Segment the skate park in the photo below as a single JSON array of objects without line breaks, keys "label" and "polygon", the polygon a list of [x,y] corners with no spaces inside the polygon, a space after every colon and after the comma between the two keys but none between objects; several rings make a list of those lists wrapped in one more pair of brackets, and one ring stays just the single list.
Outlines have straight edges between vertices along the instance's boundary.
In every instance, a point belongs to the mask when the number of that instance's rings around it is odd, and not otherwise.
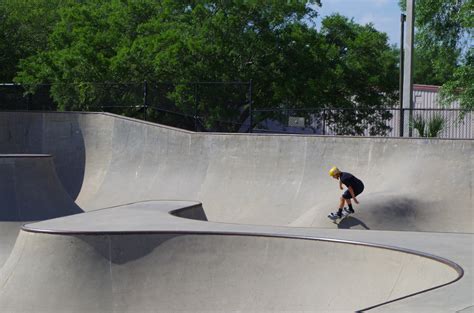
[{"label": "skate park", "polygon": [[[50,112],[1,112],[0,121],[2,207],[0,217],[0,308],[2,312],[210,312],[272,312],[276,311],[303,312],[473,312],[473,212],[474,142],[469,140],[246,134],[196,133],[106,113]],[[337,184],[326,172],[333,165],[361,177],[366,187],[354,214],[337,225],[328,220],[327,214],[335,209],[340,193]]]}]

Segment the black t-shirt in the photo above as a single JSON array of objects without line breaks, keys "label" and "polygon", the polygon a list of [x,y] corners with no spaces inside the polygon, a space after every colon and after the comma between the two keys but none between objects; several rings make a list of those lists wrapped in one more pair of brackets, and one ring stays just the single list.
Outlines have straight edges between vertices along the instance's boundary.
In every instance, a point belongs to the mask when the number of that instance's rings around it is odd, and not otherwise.
[{"label": "black t-shirt", "polygon": [[358,179],[358,178],[351,174],[346,172],[341,172],[340,181],[347,187],[351,187],[354,189],[363,189],[364,186],[361,180]]}]

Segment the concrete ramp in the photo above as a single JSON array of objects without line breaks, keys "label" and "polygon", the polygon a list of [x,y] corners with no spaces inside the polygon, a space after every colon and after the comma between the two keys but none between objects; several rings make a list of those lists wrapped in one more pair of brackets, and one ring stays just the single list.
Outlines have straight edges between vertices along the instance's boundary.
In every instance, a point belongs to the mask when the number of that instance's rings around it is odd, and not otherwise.
[{"label": "concrete ramp", "polygon": [[27,221],[42,220],[84,212],[76,205],[62,185],[56,174],[52,156],[47,154],[0,154],[0,221]]},{"label": "concrete ramp", "polygon": [[[257,234],[251,225],[228,225],[205,222],[200,203],[180,201],[149,201],[29,224],[24,226],[11,256],[0,273],[0,310],[9,312],[40,311],[96,312],[255,311],[355,311],[395,300],[454,282],[462,275],[462,269],[450,261],[412,251],[351,241],[266,233]],[[198,219],[184,219],[178,216],[194,217]],[[55,297],[44,301],[52,293]],[[19,293],[29,297],[18,297]]]},{"label": "concrete ramp", "polygon": [[[306,311],[310,312],[339,311],[354,311],[395,299],[450,282],[458,278],[456,270],[445,264],[431,259],[398,251],[352,244],[314,240],[304,240],[249,236],[181,234],[59,235],[21,232],[11,257],[0,272],[0,310],[4,312],[158,312],[239,311],[243,312],[282,311]],[[348,270],[337,272],[336,268]]]},{"label": "concrete ramp", "polygon": [[73,201],[57,176],[52,156],[45,154],[0,154],[0,268],[12,249],[22,222],[49,219],[83,212]]},{"label": "concrete ramp", "polygon": [[[408,139],[193,133],[109,114],[89,113],[0,113],[0,152],[54,154],[54,164],[50,156],[0,158],[0,192],[5,204],[0,209],[0,235],[8,240],[0,246],[0,312],[61,312],[234,311],[354,311],[382,304],[387,308],[394,304],[406,311],[413,307],[460,310],[472,305],[473,237],[474,140]],[[336,182],[326,172],[334,164],[364,180],[366,188],[353,215],[337,226],[327,219],[327,214],[335,209],[341,192]],[[19,220],[45,220],[23,226],[13,247]],[[336,228],[357,228],[382,231],[345,231]],[[399,299],[413,295],[409,301]]]},{"label": "concrete ramp", "polygon": [[[1,113],[14,116],[13,137],[3,136],[6,146],[23,150],[40,149],[45,153],[54,153],[56,169],[63,184],[71,196],[76,193],[77,175],[84,176],[75,202],[86,211],[139,201],[162,199],[192,200],[202,202],[209,220],[236,223],[326,228],[334,227],[325,216],[337,206],[341,192],[336,183],[326,172],[333,164],[356,175],[364,181],[366,189],[359,199],[361,203],[356,209],[357,213],[339,227],[381,230],[401,230],[473,233],[474,140],[458,140],[332,137],[193,133],[108,114],[84,113]],[[54,140],[44,140],[31,146],[24,133],[15,128],[16,124],[21,125],[22,117]],[[69,163],[77,174],[70,177],[64,174]],[[62,134],[60,129],[70,130]]]},{"label": "concrete ramp", "polygon": [[9,256],[14,245],[21,227],[22,223],[20,222],[0,222],[0,269]]}]

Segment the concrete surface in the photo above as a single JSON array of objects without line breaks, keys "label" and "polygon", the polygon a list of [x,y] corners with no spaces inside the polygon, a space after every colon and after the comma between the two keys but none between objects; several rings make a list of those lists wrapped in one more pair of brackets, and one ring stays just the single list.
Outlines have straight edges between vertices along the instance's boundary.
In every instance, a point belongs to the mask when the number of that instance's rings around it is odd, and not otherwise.
[{"label": "concrete surface", "polygon": [[63,186],[56,173],[52,155],[46,154],[0,154],[0,268],[12,249],[22,222],[49,219],[84,212],[75,203]]},{"label": "concrete surface", "polygon": [[0,154],[0,221],[29,221],[49,219],[61,216],[76,214],[83,212],[75,203],[63,186],[57,176],[52,156],[48,154],[26,154],[22,155],[12,154]]},{"label": "concrete surface", "polygon": [[[473,305],[473,212],[474,140],[360,138],[226,134],[197,134],[107,114],[81,113],[0,113],[0,153],[47,153],[53,155],[57,176],[69,194],[86,213],[27,225],[20,235],[12,253],[0,271],[0,305],[13,312],[26,312],[32,309],[45,312],[73,311],[126,312],[139,304],[142,311],[153,311],[157,296],[148,287],[162,291],[169,299],[158,303],[165,312],[179,308],[190,311],[203,310],[283,311],[358,310],[401,296],[453,281],[458,274],[451,265],[458,264],[465,272],[461,279],[448,285],[378,307],[372,310],[444,312],[467,310]],[[368,229],[372,231],[337,229],[325,216],[336,207],[340,192],[335,181],[328,177],[327,171],[333,164],[360,177],[367,187],[354,214],[338,227]],[[337,267],[344,266],[344,256],[356,266],[356,270],[329,280],[319,280],[333,263]],[[354,299],[339,303],[329,299],[329,294],[345,293],[344,286],[332,283],[342,279],[355,294]],[[175,215],[201,220],[166,218],[156,213],[178,204],[189,208]],[[355,284],[360,281],[381,287],[362,295]],[[395,250],[349,244],[348,240],[394,247]],[[318,290],[332,290],[319,298],[307,291],[309,284]],[[58,295],[44,302],[45,283],[53,284],[45,289]],[[283,277],[286,293],[270,277]],[[187,200],[162,204],[141,200]],[[205,292],[199,297],[203,290],[216,290],[219,299]],[[162,287],[151,283],[171,285],[168,295]],[[48,266],[32,261],[36,255]],[[180,288],[186,297],[179,298],[176,293]],[[25,301],[19,301],[18,294],[27,295]],[[254,293],[244,288],[249,281]],[[391,277],[392,273],[399,273],[399,281]],[[257,254],[263,250],[269,253],[264,257]],[[104,209],[129,203],[126,207]],[[190,261],[195,256],[199,261],[197,265]],[[265,290],[272,286],[273,296]],[[141,276],[144,281],[143,285],[136,281]],[[128,283],[140,292],[128,289]],[[433,255],[427,258],[416,253]],[[296,266],[287,266],[294,259]],[[155,278],[150,282],[146,273]]]},{"label": "concrete surface", "polygon": [[[0,148],[8,153],[50,153],[54,155],[57,173],[66,188],[82,209],[89,210],[145,200],[167,199],[190,200],[202,202],[209,220],[238,223],[328,228],[326,214],[336,208],[341,193],[336,182],[327,175],[328,168],[335,165],[360,177],[366,185],[366,190],[361,196],[356,218],[346,227],[375,229],[453,232],[474,232],[473,212],[474,140],[454,140],[332,137],[193,133],[106,114],[76,113],[1,113],[0,118],[8,135],[0,135]],[[36,130],[26,132],[25,127]]]},{"label": "concrete surface", "polygon": [[0,222],[0,269],[6,260],[9,256],[13,247],[21,227],[23,223],[21,222]]},{"label": "concrete surface", "polygon": [[[435,286],[447,283],[457,278],[457,272],[450,267],[430,259],[396,251],[331,242],[253,236],[152,234],[128,235],[63,236],[32,233],[22,233],[10,260],[15,264],[6,263],[0,276],[9,280],[1,282],[4,291],[0,296],[0,309],[7,312],[42,311],[47,312],[65,310],[72,312],[137,312],[218,311],[222,312],[241,311],[325,311],[338,310],[351,311],[394,299]],[[333,269],[348,267],[352,268],[337,275]],[[53,255],[52,251],[61,251],[60,255]],[[341,291],[348,291],[342,299]],[[19,293],[29,297],[18,297]],[[34,261],[39,257],[43,262]]]}]

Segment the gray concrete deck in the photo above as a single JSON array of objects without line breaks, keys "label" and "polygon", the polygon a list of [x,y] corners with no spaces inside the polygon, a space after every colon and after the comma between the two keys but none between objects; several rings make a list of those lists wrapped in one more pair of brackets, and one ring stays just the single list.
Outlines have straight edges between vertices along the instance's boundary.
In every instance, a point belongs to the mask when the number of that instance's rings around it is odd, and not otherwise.
[{"label": "gray concrete deck", "polygon": [[[316,301],[305,309],[355,311],[374,306],[375,311],[455,312],[472,305],[473,270],[474,234],[422,233],[383,231],[338,230],[230,224],[216,223],[178,217],[174,215],[192,215],[204,218],[199,203],[183,201],[148,201],[60,218],[25,225],[23,229],[29,232],[48,233],[67,236],[92,234],[96,236],[105,235],[122,236],[168,234],[235,235],[307,239],[346,245],[334,257],[343,260],[341,266],[360,273],[361,277],[348,276],[363,285],[365,280],[367,286],[363,289],[364,297],[354,289],[341,304],[333,298],[311,297]],[[433,269],[423,262],[418,266],[416,258],[406,262],[397,260],[390,256],[390,262],[395,262],[397,267],[384,274],[382,281],[376,274],[383,265],[376,262],[372,263],[370,253],[366,251],[364,261],[369,267],[362,267],[367,272],[362,274],[360,260],[353,257],[355,248],[347,243],[361,244],[374,249],[380,247],[427,256],[450,266],[455,271],[448,271],[441,267]],[[341,289],[349,288],[349,283],[340,277],[334,280],[324,280],[325,284],[315,281],[310,293],[324,294],[339,293]],[[333,271],[331,263],[311,270],[323,277],[325,271]],[[396,297],[389,293],[382,295],[376,293],[385,287],[389,290],[399,289]],[[426,282],[427,277],[440,279],[431,284],[419,286],[416,282]],[[307,257],[314,253],[314,249],[322,248],[314,246],[301,252]],[[186,300],[194,303],[197,297],[210,297],[204,292],[199,295],[190,296]],[[382,303],[419,292],[414,296],[379,306]],[[294,255],[288,256],[279,255],[291,267]],[[217,307],[219,311],[242,309],[242,307]],[[238,302],[246,302],[249,309],[249,299],[242,296]],[[401,275],[395,279],[389,278],[393,271]],[[445,284],[449,285],[426,292],[422,291]],[[274,293],[269,285],[265,287],[269,293]],[[235,252],[236,256],[246,250],[244,246],[239,252]],[[404,281],[403,274],[412,279]],[[291,301],[285,305],[288,310],[291,306]],[[247,261],[245,266],[250,266],[252,261]],[[180,266],[194,266],[192,263]],[[164,310],[170,310],[170,307],[164,306]],[[265,278],[254,277],[259,281]],[[456,280],[463,274],[462,280]],[[410,263],[414,268],[408,269]],[[231,267],[224,270],[232,271]],[[152,269],[144,270],[151,273]],[[288,242],[287,249],[292,244]]]}]

